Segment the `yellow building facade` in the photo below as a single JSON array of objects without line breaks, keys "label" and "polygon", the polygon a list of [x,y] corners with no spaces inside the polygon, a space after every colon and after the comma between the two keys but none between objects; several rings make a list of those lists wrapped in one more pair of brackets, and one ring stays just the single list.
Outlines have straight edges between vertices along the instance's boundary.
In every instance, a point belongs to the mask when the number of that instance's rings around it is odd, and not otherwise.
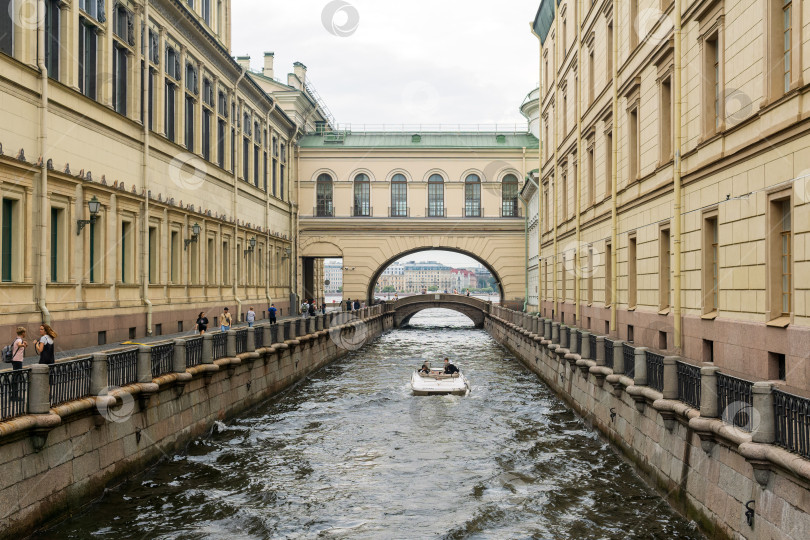
[{"label": "yellow building facade", "polygon": [[749,2],[632,0],[627,2],[542,1],[533,28],[540,44],[540,89],[538,119],[541,141],[539,176],[523,186],[523,197],[534,202],[538,259],[531,288],[538,289],[540,313],[578,326],[764,379],[781,380],[798,389],[810,389],[808,288],[810,284],[810,208],[808,204],[810,164],[806,75],[810,75],[807,27],[810,17],[798,2],[766,0]]}]

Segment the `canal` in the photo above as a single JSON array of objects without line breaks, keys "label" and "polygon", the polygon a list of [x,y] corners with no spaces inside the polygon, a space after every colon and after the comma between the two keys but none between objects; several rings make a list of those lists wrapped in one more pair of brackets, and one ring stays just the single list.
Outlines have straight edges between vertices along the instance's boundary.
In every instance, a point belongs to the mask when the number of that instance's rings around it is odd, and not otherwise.
[{"label": "canal", "polygon": [[[110,492],[76,516],[40,533],[39,538],[103,539],[302,538],[408,538],[695,539],[704,537],[642,481],[582,420],[484,331],[472,327],[467,318],[447,310],[429,310],[414,317],[410,328],[391,332],[308,378],[300,385],[226,424],[218,424],[209,436],[192,442],[183,454],[173,456]],[[470,380],[473,391],[467,396],[412,397],[409,390],[410,375],[425,357],[436,365],[445,355],[455,359]]]}]

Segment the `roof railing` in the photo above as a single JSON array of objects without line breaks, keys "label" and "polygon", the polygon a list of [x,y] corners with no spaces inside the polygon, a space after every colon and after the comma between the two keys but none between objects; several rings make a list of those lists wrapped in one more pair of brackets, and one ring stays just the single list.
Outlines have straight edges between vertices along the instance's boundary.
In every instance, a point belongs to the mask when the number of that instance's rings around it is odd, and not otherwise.
[{"label": "roof railing", "polygon": [[[529,133],[528,123],[504,124],[357,124],[347,123],[345,124],[336,124],[333,132],[348,134],[359,134],[366,133],[383,134],[387,133],[399,135],[405,133],[413,134],[436,133],[460,134],[469,133],[483,133],[516,134],[520,135]],[[327,131],[316,134],[324,135],[331,132]]]}]

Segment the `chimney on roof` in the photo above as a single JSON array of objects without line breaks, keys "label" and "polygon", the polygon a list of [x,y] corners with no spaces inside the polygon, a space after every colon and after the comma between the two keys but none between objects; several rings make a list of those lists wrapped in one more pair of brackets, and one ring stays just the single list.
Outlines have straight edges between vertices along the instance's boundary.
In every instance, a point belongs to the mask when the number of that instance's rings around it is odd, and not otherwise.
[{"label": "chimney on roof", "polygon": [[247,56],[238,56],[236,59],[238,64],[247,72],[250,68],[250,57],[249,55]]},{"label": "chimney on roof", "polygon": [[264,76],[272,79],[274,76],[274,52],[264,52],[264,63],[263,74]]},{"label": "chimney on roof", "polygon": [[[288,75],[288,84],[299,89],[303,91],[306,83],[306,74],[307,68],[302,62],[296,62],[293,64],[294,68],[294,73]],[[297,77],[297,81],[295,80]]]}]

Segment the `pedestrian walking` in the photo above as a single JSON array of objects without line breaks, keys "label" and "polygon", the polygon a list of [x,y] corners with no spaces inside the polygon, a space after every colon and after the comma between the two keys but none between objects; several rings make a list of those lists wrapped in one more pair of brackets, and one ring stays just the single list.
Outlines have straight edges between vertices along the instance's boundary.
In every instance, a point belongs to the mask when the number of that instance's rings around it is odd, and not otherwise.
[{"label": "pedestrian walking", "polygon": [[199,333],[200,335],[204,335],[207,329],[207,326],[209,322],[205,316],[205,312],[200,312],[197,319],[195,324],[195,328]]},{"label": "pedestrian walking", "polygon": [[226,332],[230,330],[232,321],[232,317],[229,312],[229,308],[225,307],[222,314],[220,316],[220,328],[222,332]]},{"label": "pedestrian walking", "polygon": [[251,306],[248,311],[246,315],[246,319],[249,328],[253,326],[255,319],[256,315],[253,307]]},{"label": "pedestrian walking", "polygon": [[312,317],[316,316],[317,312],[316,305],[314,301],[315,300],[310,300],[308,311],[309,316]]},{"label": "pedestrian walking", "polygon": [[346,310],[347,312],[352,310],[352,303],[350,298],[346,300]]},{"label": "pedestrian walking", "polygon": [[271,325],[276,324],[277,320],[276,318],[277,310],[272,302],[269,308],[268,307],[269,320]]},{"label": "pedestrian walking", "polygon": [[40,333],[41,337],[35,346],[36,352],[40,355],[39,364],[50,365],[54,363],[55,356],[54,351],[54,341],[58,334],[47,324],[40,325]]},{"label": "pedestrian walking", "polygon": [[353,307],[353,310],[356,311],[360,310],[361,307],[359,299],[355,299]]}]

